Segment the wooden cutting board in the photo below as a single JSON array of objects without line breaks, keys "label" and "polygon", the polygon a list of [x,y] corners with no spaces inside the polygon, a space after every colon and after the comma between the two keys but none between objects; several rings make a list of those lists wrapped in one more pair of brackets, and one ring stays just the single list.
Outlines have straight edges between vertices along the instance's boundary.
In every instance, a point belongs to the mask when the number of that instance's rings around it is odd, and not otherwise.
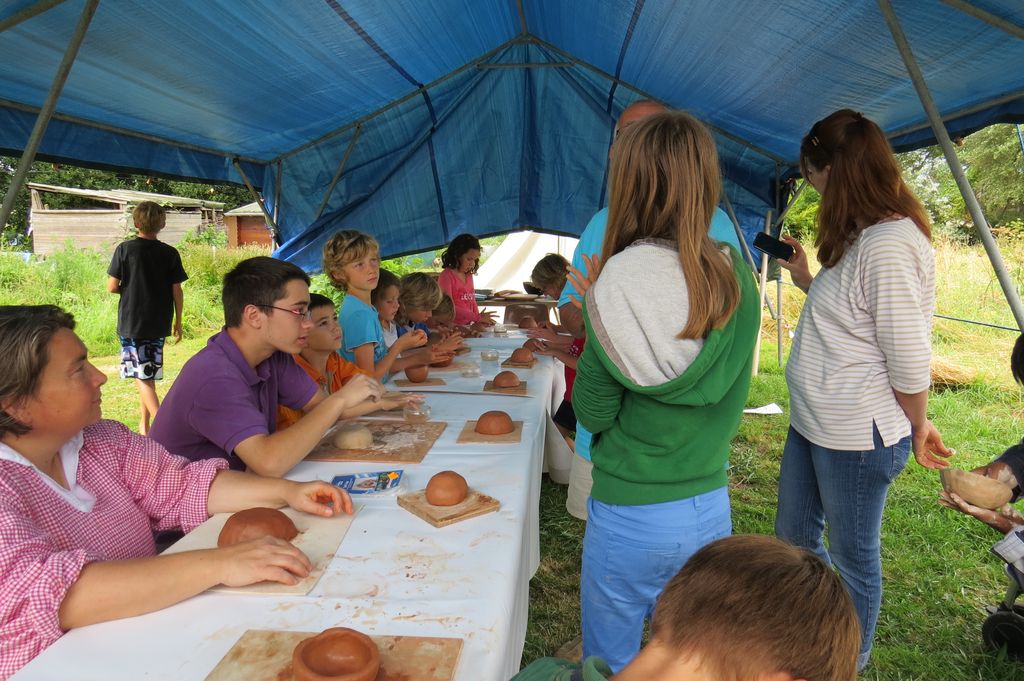
[{"label": "wooden cutting board", "polygon": [[[429,377],[425,380],[420,382],[414,382],[407,379],[394,379],[394,384],[400,388],[407,388],[418,389],[422,387],[433,386],[442,386],[447,384],[443,379],[431,377]],[[437,370],[436,368],[431,370]]]},{"label": "wooden cutting board", "polygon": [[[272,595],[305,595],[314,587],[338,549],[361,506],[355,504],[352,515],[343,514],[329,518],[306,514],[289,508],[281,509],[295,524],[301,533],[290,542],[304,552],[311,561],[313,568],[308,576],[293,586],[272,582],[263,582],[243,587],[218,586],[211,590],[229,593]],[[224,524],[231,514],[224,513],[213,516],[163,552],[164,555],[192,550],[216,548],[219,535]]]},{"label": "wooden cutting board", "polygon": [[500,367],[511,368],[525,368],[532,369],[538,360],[535,358],[529,362],[514,362],[509,358],[501,363]]},{"label": "wooden cutting board", "polygon": [[524,421],[513,421],[514,431],[503,435],[486,435],[475,432],[477,420],[471,421],[467,421],[457,439],[457,444],[470,444],[474,443],[483,444],[512,444],[521,442]]},{"label": "wooden cutting board", "polygon": [[[294,677],[292,671],[292,654],[295,647],[303,640],[319,633],[272,630],[247,630],[206,677],[206,681],[291,681]],[[380,651],[381,668],[375,681],[450,681],[454,676],[463,643],[462,639],[456,638],[370,635]]]},{"label": "wooden cutting board", "polygon": [[486,392],[491,392],[499,394],[518,396],[528,396],[527,387],[527,381],[521,381],[518,386],[507,388],[501,388],[494,386],[494,381],[490,379],[485,382],[483,390]]},{"label": "wooden cutting board", "polygon": [[[334,446],[332,440],[335,428],[330,429],[321,441],[305,459],[313,461],[349,461],[412,464],[420,463],[447,426],[446,422],[431,421],[424,423],[412,423],[400,420],[379,420],[359,419],[353,422],[365,426],[372,432],[374,441],[372,446],[366,449],[340,449]],[[344,423],[351,424],[352,420]]]},{"label": "wooden cutting board", "polygon": [[500,507],[500,502],[496,499],[487,495],[471,490],[464,501],[452,506],[435,506],[427,502],[425,489],[419,491],[400,495],[397,499],[398,505],[431,524],[435,527],[443,527],[464,520],[497,511]]}]

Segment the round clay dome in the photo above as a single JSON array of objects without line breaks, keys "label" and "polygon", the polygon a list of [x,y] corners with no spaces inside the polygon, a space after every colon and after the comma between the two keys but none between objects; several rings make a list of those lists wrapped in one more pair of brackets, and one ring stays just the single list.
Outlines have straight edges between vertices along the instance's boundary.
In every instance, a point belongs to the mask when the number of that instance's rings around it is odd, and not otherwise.
[{"label": "round clay dome", "polygon": [[408,380],[414,383],[421,383],[427,380],[429,369],[427,366],[423,365],[424,366],[409,367],[405,369],[405,374]]},{"label": "round clay dome", "polygon": [[292,520],[279,510],[265,507],[256,507],[235,513],[227,519],[218,537],[218,546],[223,547],[268,536],[274,537],[288,541],[297,536],[298,531]]},{"label": "round clay dome", "polygon": [[486,412],[479,417],[475,427],[475,431],[480,434],[487,435],[503,435],[513,432],[514,426],[510,416],[506,412],[494,410]]},{"label": "round clay dome", "polygon": [[513,371],[500,371],[493,379],[493,385],[498,388],[514,388],[519,386],[521,382],[518,376]]},{"label": "round clay dome", "polygon": [[522,317],[519,322],[519,328],[524,329],[533,329],[538,328],[538,324],[534,317],[528,315]]},{"label": "round clay dome", "polygon": [[429,504],[437,506],[452,506],[464,501],[468,494],[469,488],[467,483],[463,476],[453,471],[448,470],[435,474],[429,481],[426,487],[426,499]]},{"label": "round clay dome", "polygon": [[518,348],[512,352],[510,360],[517,363],[528,363],[534,361],[534,356],[533,352],[526,348]]},{"label": "round clay dome", "polygon": [[380,668],[380,655],[376,644],[365,634],[351,629],[338,627],[327,629],[318,635],[301,641],[293,651],[292,663],[295,681],[372,681],[376,678]]},{"label": "round clay dome", "polygon": [[983,508],[994,510],[1001,507],[1010,501],[1013,493],[1009,486],[997,480],[965,470],[949,468],[940,469],[940,478],[944,491],[955,493],[968,503]]}]

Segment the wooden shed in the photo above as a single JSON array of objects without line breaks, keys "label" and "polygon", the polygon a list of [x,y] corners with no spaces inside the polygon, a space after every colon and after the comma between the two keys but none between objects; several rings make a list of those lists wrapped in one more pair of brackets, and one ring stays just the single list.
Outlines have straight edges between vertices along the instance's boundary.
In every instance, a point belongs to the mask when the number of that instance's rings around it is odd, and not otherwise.
[{"label": "wooden shed", "polygon": [[224,213],[224,220],[228,238],[228,247],[236,247],[242,245],[261,245],[270,248],[274,246],[271,231],[267,224],[263,213],[255,201]]},{"label": "wooden shed", "polygon": [[[33,252],[44,255],[60,250],[68,240],[79,248],[91,248],[111,254],[118,242],[135,235],[131,212],[137,204],[143,201],[155,201],[166,208],[166,225],[159,235],[161,241],[174,245],[188,233],[206,229],[224,229],[223,216],[224,204],[220,202],[121,189],[101,190],[72,188],[28,182],[31,195],[28,223],[33,239]],[[52,193],[67,194],[82,197],[99,204],[109,204],[110,208],[51,209],[46,205],[45,196]]]}]

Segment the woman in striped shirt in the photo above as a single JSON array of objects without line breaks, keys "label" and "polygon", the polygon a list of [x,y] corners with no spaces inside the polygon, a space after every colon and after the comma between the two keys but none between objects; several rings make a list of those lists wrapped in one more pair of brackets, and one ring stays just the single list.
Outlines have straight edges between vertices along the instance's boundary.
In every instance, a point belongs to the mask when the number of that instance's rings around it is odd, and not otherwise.
[{"label": "woman in striped shirt", "polygon": [[[911,448],[919,465],[935,469],[946,465],[942,458],[950,455],[934,425],[927,419],[927,398],[930,381],[931,319],[934,303],[934,257],[930,242],[930,221],[924,207],[904,183],[891,148],[881,128],[855,111],[842,109],[817,122],[801,142],[800,167],[806,180],[821,193],[816,244],[822,269],[812,277],[804,251],[796,240],[786,238],[796,251],[782,266],[790,270],[794,283],[808,293],[786,372],[791,401],[791,422],[782,460],[775,534],[835,564],[853,598],[863,630],[858,669],[864,668],[869,659],[882,596],[880,544],[881,521],[888,487],[906,463]],[[826,523],[829,529],[829,550],[824,549],[823,534]]]}]

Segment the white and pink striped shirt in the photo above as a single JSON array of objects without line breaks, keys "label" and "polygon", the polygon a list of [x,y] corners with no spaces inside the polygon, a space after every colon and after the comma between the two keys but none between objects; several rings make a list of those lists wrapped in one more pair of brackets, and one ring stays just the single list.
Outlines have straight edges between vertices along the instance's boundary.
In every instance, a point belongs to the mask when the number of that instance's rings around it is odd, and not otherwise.
[{"label": "white and pink striped shirt", "polygon": [[[63,634],[58,622],[58,610],[64,597],[87,562],[121,560],[155,555],[152,531],[180,528],[187,532],[206,520],[209,488],[217,472],[228,465],[225,459],[209,459],[193,463],[169,453],[160,445],[112,421],[103,420],[87,428],[61,452],[71,491],[60,487],[12,449],[0,443],[0,678],[7,678]],[[72,465],[77,453],[77,471]]]}]

